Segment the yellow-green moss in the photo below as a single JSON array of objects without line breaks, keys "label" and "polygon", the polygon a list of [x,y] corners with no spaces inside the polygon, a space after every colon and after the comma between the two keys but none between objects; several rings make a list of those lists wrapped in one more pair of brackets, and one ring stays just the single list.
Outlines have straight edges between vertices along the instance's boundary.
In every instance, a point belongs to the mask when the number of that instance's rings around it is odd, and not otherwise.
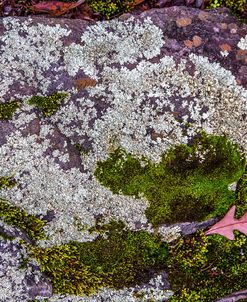
[{"label": "yellow-green moss", "polygon": [[8,102],[0,103],[0,120],[8,120],[12,118],[14,113],[21,105],[22,104],[18,101],[10,101]]},{"label": "yellow-green moss", "polygon": [[42,220],[33,215],[30,215],[21,209],[19,207],[10,205],[6,200],[0,199],[0,217],[6,224],[15,226],[25,231],[31,240],[36,241],[36,240],[40,240],[45,238],[45,236],[43,228],[46,222]]},{"label": "yellow-green moss", "polygon": [[169,302],[204,302],[213,301],[218,298],[225,296],[239,290],[246,289],[247,271],[247,237],[238,232],[234,241],[229,240],[222,236],[218,235],[204,236],[203,231],[199,231],[195,234],[178,240],[172,243],[169,248],[169,258],[168,262],[169,268],[169,281],[175,294],[169,300]]},{"label": "yellow-green moss", "polygon": [[230,9],[232,12],[238,15],[242,15],[241,14],[244,10],[247,3],[247,0],[210,0],[208,4],[208,8],[217,8],[223,5]]},{"label": "yellow-green moss", "polygon": [[114,194],[122,194],[137,197],[143,194],[149,202],[149,206],[145,213],[152,224],[156,226],[163,223],[173,223],[187,221],[203,220],[218,215],[224,214],[229,207],[235,202],[234,192],[228,190],[228,185],[237,180],[243,172],[245,165],[245,160],[241,154],[236,144],[231,143],[225,136],[218,136],[208,135],[203,132],[188,145],[180,145],[173,148],[163,155],[160,164],[155,164],[144,158],[140,160],[120,148],[111,153],[107,160],[98,163],[94,174],[101,184],[109,188]]},{"label": "yellow-green moss", "polygon": [[126,228],[122,222],[112,221],[105,226],[105,236],[99,235],[93,242],[72,242],[56,247],[48,248],[32,247],[30,250],[30,255],[38,260],[41,270],[51,279],[55,293],[64,293],[80,295],[85,294],[89,295],[95,293],[96,290],[103,286],[117,288],[117,289],[143,283],[150,279],[154,271],[156,272],[165,267],[167,252],[167,244],[161,242],[161,238],[144,231],[132,231]]},{"label": "yellow-green moss", "polygon": [[122,13],[128,12],[130,9],[130,5],[135,1],[133,0],[129,0],[125,1],[119,0],[88,0],[87,2],[94,12],[98,12],[102,14],[101,15],[107,19],[109,19],[114,16],[118,15]]},{"label": "yellow-green moss", "polygon": [[68,95],[69,94],[56,92],[48,96],[34,96],[28,100],[28,103],[31,105],[36,105],[41,111],[45,117],[48,117],[55,113],[59,108],[61,103]]},{"label": "yellow-green moss", "polygon": [[85,156],[83,155],[88,155],[89,151],[89,150],[82,146],[81,144],[77,143],[75,144],[74,145],[74,146],[76,149],[80,154],[80,155]]},{"label": "yellow-green moss", "polygon": [[16,184],[16,182],[14,178],[12,177],[8,177],[4,176],[6,177],[0,177],[0,190],[6,187],[9,188],[11,188],[15,186]]},{"label": "yellow-green moss", "polygon": [[[28,214],[17,206],[10,205],[6,200],[0,198],[0,217],[6,224],[18,227],[26,232],[30,239],[34,241],[44,239],[45,237],[43,228],[46,222],[42,220],[33,215]],[[0,178],[0,190],[6,187],[11,188],[17,184],[14,178],[5,176]]]}]

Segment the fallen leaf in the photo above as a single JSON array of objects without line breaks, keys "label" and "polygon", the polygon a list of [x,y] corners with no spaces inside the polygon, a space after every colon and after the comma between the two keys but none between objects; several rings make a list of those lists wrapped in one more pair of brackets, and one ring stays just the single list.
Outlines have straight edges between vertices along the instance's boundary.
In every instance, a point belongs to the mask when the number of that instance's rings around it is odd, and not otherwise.
[{"label": "fallen leaf", "polygon": [[144,2],[146,0],[135,0],[134,2],[129,4],[129,6],[136,6]]},{"label": "fallen leaf", "polygon": [[94,87],[96,85],[97,81],[89,77],[85,77],[85,78],[76,79],[75,82],[75,83],[77,90],[85,89],[87,87]]},{"label": "fallen leaf", "polygon": [[224,218],[214,225],[207,231],[206,230],[205,235],[215,234],[219,234],[223,236],[224,236],[230,240],[234,240],[235,239],[233,231],[237,230],[241,232],[247,236],[247,213],[244,214],[240,219],[236,219],[234,218],[236,207],[235,205],[231,207],[231,208],[224,217]]},{"label": "fallen leaf", "polygon": [[59,1],[55,1],[41,2],[33,5],[29,7],[33,12],[43,12],[51,14],[55,16],[59,16],[74,8],[79,6],[80,5],[86,1],[84,0],[78,0],[80,1],[67,3]]}]

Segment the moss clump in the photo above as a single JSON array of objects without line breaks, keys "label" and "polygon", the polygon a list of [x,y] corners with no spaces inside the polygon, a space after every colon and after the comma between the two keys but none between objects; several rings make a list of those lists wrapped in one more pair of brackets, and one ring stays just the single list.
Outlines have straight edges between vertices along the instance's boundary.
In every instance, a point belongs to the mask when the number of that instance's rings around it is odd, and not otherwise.
[{"label": "moss clump", "polygon": [[[6,201],[0,198],[0,217],[6,224],[11,225],[18,227],[26,232],[30,239],[34,241],[44,239],[45,237],[43,228],[45,224],[45,221],[39,219],[33,215],[29,215],[24,211],[19,208],[19,207],[11,205]],[[0,190],[6,187],[11,188],[16,185],[16,181],[11,177],[0,177]]]},{"label": "moss clump", "polygon": [[10,205],[6,200],[0,199],[0,216],[3,221],[7,224],[9,225],[13,225],[25,231],[31,240],[41,240],[45,238],[44,232],[43,228],[45,224],[45,221],[39,219],[33,215],[29,215],[18,207]]},{"label": "moss clump", "polygon": [[236,218],[239,218],[247,212],[247,167],[245,171],[237,183],[236,192],[236,204],[240,205],[237,208],[236,214]]},{"label": "moss clump", "polygon": [[59,108],[61,103],[68,95],[69,94],[56,92],[48,96],[42,97],[44,96],[34,96],[28,100],[28,103],[31,105],[36,105],[42,112],[45,117],[49,117],[56,112]]},{"label": "moss clump", "polygon": [[74,145],[74,146],[76,149],[80,154],[80,155],[85,156],[83,155],[88,155],[89,154],[89,150],[83,147],[81,144],[77,143],[75,144]]},{"label": "moss clump", "polygon": [[47,248],[41,248],[39,247],[31,248],[30,255],[35,258],[40,264],[41,271],[45,272],[52,279],[53,288],[56,293],[81,294],[92,294],[98,289],[103,286],[117,288],[117,289],[143,283],[149,280],[154,271],[164,268],[167,255],[168,248],[166,243],[162,243],[160,237],[148,233],[144,231],[132,231],[125,228],[123,223],[112,221],[105,226],[105,236],[99,235],[93,242],[71,242],[57,247]]},{"label": "moss clump", "polygon": [[169,223],[186,221],[203,220],[218,215],[224,214],[229,207],[235,200],[234,192],[228,191],[228,185],[238,179],[244,171],[245,161],[236,145],[231,142],[224,136],[218,136],[208,135],[203,132],[188,145],[180,145],[173,148],[163,155],[160,164],[154,164],[144,158],[139,160],[120,148],[111,153],[107,160],[98,163],[94,174],[101,184],[109,188],[113,193],[133,196],[138,197],[142,194],[146,197],[150,204],[146,212],[147,217],[151,223],[156,226],[163,223]]},{"label": "moss clump", "polygon": [[94,12],[98,12],[102,14],[102,16],[106,18],[107,19],[109,19],[114,16],[130,11],[130,7],[134,0],[129,0],[125,1],[119,0],[88,0],[87,2],[91,8]]},{"label": "moss clump", "polygon": [[241,15],[244,11],[245,7],[247,3],[247,0],[210,0],[208,4],[208,8],[217,8],[224,5],[225,6],[231,10],[234,14]]},{"label": "moss clump", "polygon": [[15,186],[16,184],[16,180],[15,182],[14,178],[10,177],[0,177],[0,190],[6,187],[9,188],[11,188]]},{"label": "moss clump", "polygon": [[189,236],[185,238],[181,238],[170,245],[169,250],[169,280],[175,293],[168,302],[204,302],[213,301],[218,298],[228,295],[235,291],[246,289],[247,271],[247,237],[237,232],[235,241],[231,241],[222,236],[218,235],[205,236],[201,230],[193,236]]},{"label": "moss clump", "polygon": [[0,106],[0,120],[8,120],[12,118],[14,113],[21,105],[22,104],[18,101],[8,101],[10,102],[1,103]]}]

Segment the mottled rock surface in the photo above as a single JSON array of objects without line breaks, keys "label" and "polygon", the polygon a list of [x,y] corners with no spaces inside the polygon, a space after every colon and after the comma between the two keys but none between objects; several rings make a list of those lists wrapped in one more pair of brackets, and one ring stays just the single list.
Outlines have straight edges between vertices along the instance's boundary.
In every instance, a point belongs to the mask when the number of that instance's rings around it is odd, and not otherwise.
[{"label": "mottled rock surface", "polygon": [[[124,15],[113,21],[93,23],[78,20],[52,19],[39,17],[5,18],[0,20],[0,103],[19,99],[22,105],[10,121],[0,120],[0,176],[15,176],[18,186],[1,191],[1,195],[15,205],[21,206],[28,213],[47,217],[52,213],[50,221],[44,230],[50,239],[39,243],[43,246],[50,246],[73,240],[82,241],[93,240],[96,236],[87,230],[93,226],[97,215],[103,215],[106,222],[112,218],[122,220],[131,228],[153,231],[144,213],[149,203],[143,198],[136,199],[121,195],[116,195],[100,185],[93,175],[97,161],[106,159],[110,151],[119,145],[138,157],[144,156],[155,162],[159,162],[161,154],[171,146],[186,142],[201,129],[213,134],[226,134],[247,152],[247,26],[239,24],[227,11],[220,14],[215,11],[202,11],[181,6],[149,11],[137,16]],[[69,95],[52,117],[44,117],[39,109],[28,104],[27,100],[36,95],[49,95],[57,91],[65,92]],[[103,290],[94,298],[54,297],[48,301],[140,301],[132,295],[134,289],[117,291]],[[38,289],[29,288],[24,275],[18,279],[11,298],[7,281],[0,285],[7,288],[0,293],[0,301],[25,301],[37,294]],[[160,232],[168,242],[180,234],[188,234],[203,226],[194,222],[190,225],[160,227]],[[0,266],[0,273],[7,269],[8,281],[15,283],[15,273],[11,273],[16,267],[9,259],[13,252],[8,250],[10,257],[5,257]],[[45,282],[39,293],[49,297],[49,284]],[[74,145],[79,143],[87,152],[82,157]],[[42,276],[38,275],[36,283],[42,287]],[[158,276],[157,281],[157,297],[162,276]],[[7,245],[6,241],[2,240],[2,246]],[[0,253],[4,253],[4,248],[0,248]]]}]

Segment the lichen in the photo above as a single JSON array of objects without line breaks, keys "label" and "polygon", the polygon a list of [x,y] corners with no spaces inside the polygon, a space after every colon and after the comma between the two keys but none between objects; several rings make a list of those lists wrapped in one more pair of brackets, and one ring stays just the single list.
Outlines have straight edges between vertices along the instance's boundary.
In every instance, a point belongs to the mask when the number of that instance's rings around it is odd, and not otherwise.
[{"label": "lichen", "polygon": [[165,267],[168,247],[166,243],[162,243],[161,238],[144,231],[132,231],[126,228],[122,222],[112,221],[105,226],[105,233],[97,237],[94,241],[86,242],[71,242],[63,245],[49,248],[33,247],[29,247],[30,251],[30,256],[35,258],[39,262],[41,270],[51,279],[55,293],[63,293],[81,295],[85,294],[89,295],[95,293],[101,286],[119,289],[148,282],[154,271],[158,271]]},{"label": "lichen", "polygon": [[68,94],[64,93],[54,92],[54,93],[48,96],[34,96],[29,99],[28,102],[31,105],[36,105],[41,111],[45,117],[49,117],[55,113],[59,108],[62,101],[66,98]]},{"label": "lichen", "polygon": [[10,101],[8,102],[0,103],[0,120],[8,120],[12,118],[14,113],[21,105],[22,104],[18,101]]},{"label": "lichen", "polygon": [[198,231],[196,234],[181,238],[169,246],[169,258],[168,263],[169,271],[168,278],[175,295],[170,298],[168,302],[204,302],[213,301],[218,298],[225,296],[235,291],[246,289],[247,267],[247,237],[238,232],[235,241],[229,240],[222,236],[218,235],[205,236],[202,231]]},{"label": "lichen", "polygon": [[143,157],[141,160],[134,157],[123,149],[119,148],[110,154],[107,160],[98,162],[97,167],[94,174],[101,184],[109,188],[113,193],[133,196],[137,198],[143,195],[149,202],[149,206],[145,212],[150,222],[155,226],[164,223],[173,223],[185,221],[203,220],[214,216],[223,214],[235,200],[233,192],[228,190],[228,185],[239,178],[244,171],[245,161],[237,145],[231,142],[224,136],[207,135],[205,132],[201,132],[191,143],[186,145],[182,144],[170,149],[168,152],[163,154],[160,164],[155,164]]}]

